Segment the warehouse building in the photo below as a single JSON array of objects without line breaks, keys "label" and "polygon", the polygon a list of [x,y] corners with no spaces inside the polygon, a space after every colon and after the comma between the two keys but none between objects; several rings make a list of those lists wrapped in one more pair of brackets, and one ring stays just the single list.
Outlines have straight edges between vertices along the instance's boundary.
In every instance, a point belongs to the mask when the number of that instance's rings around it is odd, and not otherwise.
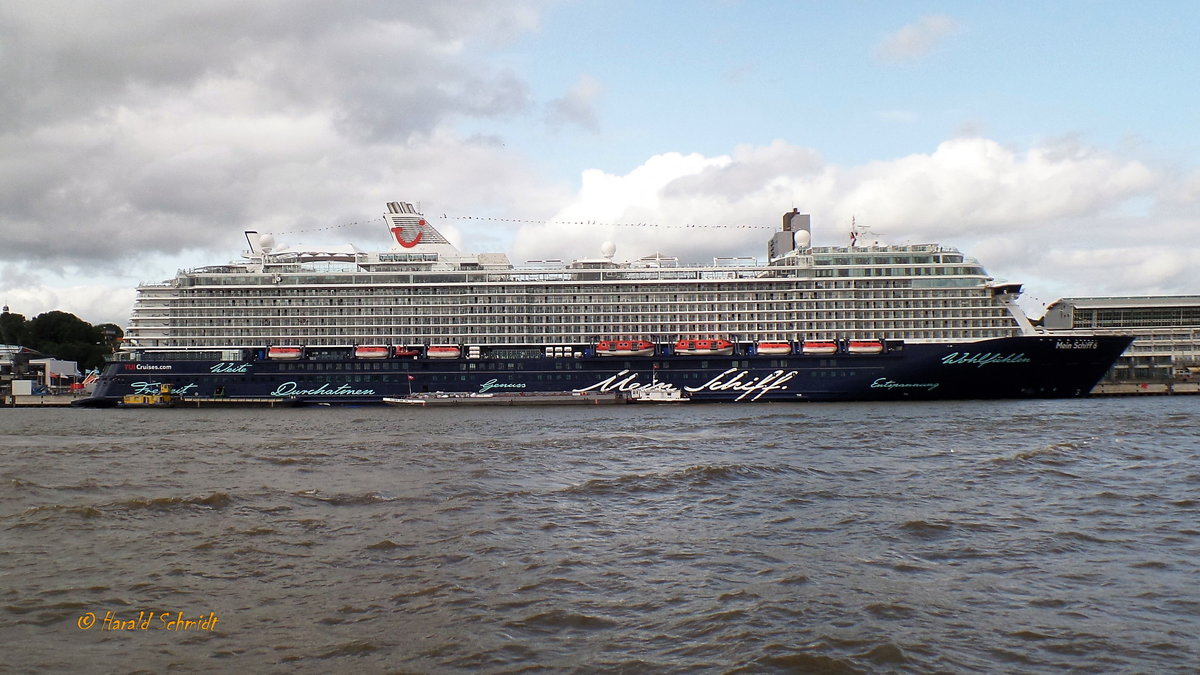
[{"label": "warehouse building", "polygon": [[1065,298],[1054,301],[1047,307],[1041,323],[1048,330],[1135,335],[1136,339],[1106,377],[1104,382],[1125,383],[1152,383],[1193,382],[1200,381],[1200,295],[1183,296],[1150,296]]}]

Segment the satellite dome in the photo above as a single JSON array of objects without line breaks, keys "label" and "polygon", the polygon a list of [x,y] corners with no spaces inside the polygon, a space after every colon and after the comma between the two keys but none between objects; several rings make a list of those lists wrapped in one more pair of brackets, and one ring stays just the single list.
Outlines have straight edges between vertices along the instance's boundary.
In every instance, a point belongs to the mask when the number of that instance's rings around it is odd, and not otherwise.
[{"label": "satellite dome", "polygon": [[259,239],[259,245],[262,250],[269,252],[275,247],[275,240],[273,236],[269,234],[262,234]]},{"label": "satellite dome", "polygon": [[616,245],[611,241],[604,241],[601,246],[601,253],[603,257],[610,259],[615,255]]},{"label": "satellite dome", "polygon": [[795,241],[797,249],[804,250],[810,248],[811,244],[811,233],[805,230],[798,231],[795,237]]}]

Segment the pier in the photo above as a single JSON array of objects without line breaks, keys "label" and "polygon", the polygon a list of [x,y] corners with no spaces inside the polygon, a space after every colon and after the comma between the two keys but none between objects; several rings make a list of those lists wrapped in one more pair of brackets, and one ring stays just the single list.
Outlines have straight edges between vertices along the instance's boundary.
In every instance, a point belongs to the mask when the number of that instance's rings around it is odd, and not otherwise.
[{"label": "pier", "polygon": [[294,407],[304,403],[292,398],[225,397],[176,397],[170,407],[181,408],[218,408],[261,407],[270,408],[279,407]]},{"label": "pier", "polygon": [[1094,397],[1110,396],[1169,395],[1191,395],[1200,394],[1200,383],[1194,382],[1131,382],[1129,383],[1102,383],[1095,386],[1089,394]]},{"label": "pier", "polygon": [[0,397],[0,407],[68,407],[74,401],[84,397],[73,395],[51,395],[12,395]]}]

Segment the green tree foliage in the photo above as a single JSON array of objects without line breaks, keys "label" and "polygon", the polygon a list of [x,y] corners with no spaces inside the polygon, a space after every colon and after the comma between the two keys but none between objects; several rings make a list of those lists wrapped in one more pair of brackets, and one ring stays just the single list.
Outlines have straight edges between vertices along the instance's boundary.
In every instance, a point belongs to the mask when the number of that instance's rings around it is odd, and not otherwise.
[{"label": "green tree foliage", "polygon": [[108,348],[108,353],[113,353],[119,348],[123,338],[123,330],[120,326],[110,323],[96,325],[96,329],[100,332],[103,339]]},{"label": "green tree foliage", "polygon": [[[54,358],[77,362],[81,369],[95,368],[103,364],[105,355],[112,353],[116,338],[108,338],[108,332],[90,324],[69,313],[53,311],[38,315],[27,323],[21,315],[4,314],[0,321],[9,320],[14,326],[17,322],[9,317],[20,318],[22,339],[19,343]],[[121,331],[117,328],[117,338]]]},{"label": "green tree foliage", "polygon": [[27,321],[23,315],[4,312],[0,314],[0,344],[17,345],[22,345],[26,343],[26,327]]}]

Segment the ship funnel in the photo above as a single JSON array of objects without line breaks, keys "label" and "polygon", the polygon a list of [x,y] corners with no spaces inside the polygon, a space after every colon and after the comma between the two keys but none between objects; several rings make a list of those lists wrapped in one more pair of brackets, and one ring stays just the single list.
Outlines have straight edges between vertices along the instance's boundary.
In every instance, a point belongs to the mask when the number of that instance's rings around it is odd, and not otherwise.
[{"label": "ship funnel", "polygon": [[811,245],[810,214],[801,214],[798,209],[794,209],[783,214],[782,223],[782,231],[776,232],[768,243],[768,260],[775,260],[787,255],[798,248],[806,249]]},{"label": "ship funnel", "polygon": [[807,231],[811,234],[811,216],[808,214],[801,214],[797,208],[784,214],[782,227],[783,231],[789,231],[794,232]]},{"label": "ship funnel", "polygon": [[384,215],[384,219],[397,245],[404,249],[411,249],[419,245],[434,244],[446,245],[449,251],[457,252],[445,237],[439,232],[422,216],[411,202],[387,202],[388,213]]}]

